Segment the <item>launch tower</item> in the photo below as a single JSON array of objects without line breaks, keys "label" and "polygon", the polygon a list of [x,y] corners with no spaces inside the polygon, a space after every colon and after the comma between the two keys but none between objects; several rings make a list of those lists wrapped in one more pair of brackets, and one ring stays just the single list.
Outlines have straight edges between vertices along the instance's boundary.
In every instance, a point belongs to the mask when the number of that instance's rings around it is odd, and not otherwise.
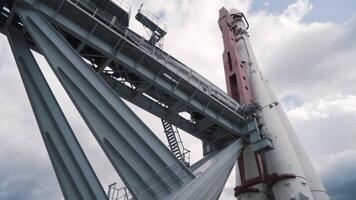
[{"label": "launch tower", "polygon": [[[0,30],[8,39],[45,145],[65,199],[76,200],[162,199],[197,200],[218,199],[237,160],[238,166],[239,182],[234,192],[239,199],[314,200],[327,200],[328,196],[278,101],[261,74],[248,39],[248,24],[244,15],[236,10],[229,12],[224,8],[220,10],[219,24],[222,32],[225,49],[223,56],[228,94],[162,49],[162,43],[167,30],[154,15],[140,8],[135,18],[149,30],[151,36],[147,39],[128,28],[132,8],[123,0],[116,1],[106,0],[0,0]],[[112,183],[106,193],[99,181],[84,152],[35,59],[32,51],[43,55],[103,151],[126,186],[122,188]],[[122,98],[160,118],[169,144],[168,149],[149,128],[126,104]],[[183,144],[178,130],[182,130],[203,141],[204,156],[201,160],[191,165],[188,151]]]}]

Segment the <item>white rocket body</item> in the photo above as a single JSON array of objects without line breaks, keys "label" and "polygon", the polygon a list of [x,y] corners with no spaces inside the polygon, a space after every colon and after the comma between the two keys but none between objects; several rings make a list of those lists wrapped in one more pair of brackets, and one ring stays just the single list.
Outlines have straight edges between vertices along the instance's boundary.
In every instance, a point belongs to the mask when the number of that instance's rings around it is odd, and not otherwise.
[{"label": "white rocket body", "polygon": [[[276,108],[281,120],[282,120],[283,124],[284,125],[290,140],[299,160],[310,187],[311,192],[313,196],[314,200],[329,200],[330,198],[326,192],[326,191],[319,177],[306,152],[289,120],[283,108],[279,106],[279,107]],[[272,99],[277,100],[276,96],[270,88],[268,83],[266,83],[266,86]]]},{"label": "white rocket body", "polygon": [[[247,180],[250,180],[258,176],[259,174],[254,152],[253,149],[252,145],[247,145],[243,151],[241,153],[243,154],[245,169],[245,175]],[[268,195],[267,195],[269,191],[268,190],[267,184],[263,183],[260,183],[255,185],[252,187],[259,190],[259,192],[249,192],[243,193],[238,196],[238,200],[269,200]],[[242,185],[241,181],[238,167],[236,167],[236,185]]]},{"label": "white rocket body", "polygon": [[[263,78],[259,68],[253,51],[246,33],[241,32],[236,38],[240,38],[236,42],[237,46],[236,50],[241,60],[246,62],[246,66],[249,73],[249,77],[251,84],[251,89],[256,103],[263,107],[261,114],[266,128],[265,132],[272,141],[274,149],[264,153],[264,160],[267,174],[294,174],[296,178],[283,179],[272,185],[272,189],[273,195],[276,200],[305,200],[330,200],[320,180],[305,151],[291,125],[281,105],[280,104],[270,107],[277,99]],[[253,194],[248,193],[240,195],[240,200],[263,200],[268,197],[256,194],[254,197]],[[245,166],[245,174],[249,174],[257,175],[252,161],[252,167]],[[238,28],[245,30],[246,25],[242,20],[237,23]],[[245,158],[245,165],[247,165],[252,158]],[[262,183],[261,187],[266,187]]]}]

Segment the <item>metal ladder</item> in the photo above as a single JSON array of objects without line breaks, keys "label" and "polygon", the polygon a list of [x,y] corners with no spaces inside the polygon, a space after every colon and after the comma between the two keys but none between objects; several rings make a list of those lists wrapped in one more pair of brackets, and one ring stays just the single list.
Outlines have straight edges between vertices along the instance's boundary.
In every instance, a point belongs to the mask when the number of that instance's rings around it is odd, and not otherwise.
[{"label": "metal ladder", "polygon": [[184,146],[177,128],[168,122],[164,120],[162,120],[163,128],[164,126],[164,131],[166,135],[168,141],[169,147],[171,151],[182,163],[188,167],[190,166],[190,152],[188,149],[184,148]]}]

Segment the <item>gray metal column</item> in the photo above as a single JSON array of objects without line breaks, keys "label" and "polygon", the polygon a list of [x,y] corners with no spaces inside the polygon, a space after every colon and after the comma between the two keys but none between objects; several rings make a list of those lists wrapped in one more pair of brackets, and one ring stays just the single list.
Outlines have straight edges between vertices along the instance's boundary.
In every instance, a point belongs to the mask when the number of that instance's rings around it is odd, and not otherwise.
[{"label": "gray metal column", "polygon": [[101,185],[89,163],[65,117],[49,87],[32,54],[26,43],[25,39],[21,33],[10,29],[6,32],[20,73],[34,113],[36,117],[43,139],[47,149],[64,196],[67,199],[79,200],[83,199],[94,200],[98,199],[101,200],[107,199],[104,191]]},{"label": "gray metal column", "polygon": [[220,196],[233,167],[243,147],[242,139],[239,139],[224,149],[215,151],[217,152],[211,152],[212,156],[208,155],[208,159],[203,159],[201,163],[199,162],[191,167],[194,169],[194,173],[197,178],[190,183],[184,186],[184,188],[178,192],[168,197],[167,199],[192,200],[217,200]]},{"label": "gray metal column", "polygon": [[182,187],[186,183],[190,182],[194,179],[194,175],[179,161],[135,114],[130,109],[114,92],[88,65],[54,28],[48,21],[35,11],[22,8],[17,8],[17,12],[26,28],[46,58],[55,73],[106,154],[134,197],[138,199],[156,199],[163,198]]}]

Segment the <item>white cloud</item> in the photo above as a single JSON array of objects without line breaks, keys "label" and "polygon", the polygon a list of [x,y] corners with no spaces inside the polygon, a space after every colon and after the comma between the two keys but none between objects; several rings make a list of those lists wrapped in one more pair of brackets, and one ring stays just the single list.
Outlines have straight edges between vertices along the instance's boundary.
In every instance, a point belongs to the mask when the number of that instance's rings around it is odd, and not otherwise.
[{"label": "white cloud", "polygon": [[356,176],[354,176],[354,171],[356,167],[356,95],[351,95],[336,95],[329,97],[320,98],[312,101],[306,102],[301,106],[290,109],[288,113],[297,130],[302,141],[312,159],[313,163],[321,176],[329,193],[336,199],[348,200],[352,200],[355,194],[354,190],[348,186],[356,184]]},{"label": "white cloud", "polygon": [[[320,168],[329,166],[324,164],[324,160],[328,159],[337,154],[355,150],[356,142],[356,126],[355,122],[356,118],[356,95],[335,95],[335,96],[307,102],[298,107],[293,108],[288,111],[288,115],[298,131],[301,138],[304,142],[305,145],[310,152],[315,164]],[[352,156],[350,153],[346,155]]]},{"label": "white cloud", "polygon": [[[341,151],[330,154],[329,155],[324,157],[320,164],[325,167],[323,167],[321,168],[320,173],[325,176],[329,175],[327,174],[330,173],[335,173],[335,166],[339,165],[337,164],[343,162],[347,164],[354,165],[356,165],[356,149],[347,149],[342,151]],[[348,160],[352,162],[348,163]]]},{"label": "white cloud", "polygon": [[297,22],[291,19],[287,20],[285,15],[279,15],[263,12],[254,15],[250,18],[251,28],[251,38],[257,57],[266,77],[272,81],[274,87],[279,95],[295,94],[296,93],[306,100],[310,100],[324,96],[334,95],[336,93],[346,94],[355,93],[356,90],[352,83],[356,76],[356,62],[353,58],[356,52],[356,40],[354,36],[356,33],[356,20],[352,18],[342,24],[337,24],[328,22],[324,23],[315,22],[311,23]]},{"label": "white cloud", "polygon": [[305,103],[301,106],[288,111],[288,114],[293,120],[302,122],[307,121],[314,119],[321,119],[333,117],[337,117],[341,115],[349,115],[347,114],[356,115],[356,96],[352,95],[341,95],[341,94],[333,97],[329,97]]},{"label": "white cloud", "polygon": [[[208,0],[204,1],[192,0],[151,0],[145,2],[145,6],[156,13],[165,12],[165,20],[169,26],[168,33],[165,39],[165,49],[222,88],[226,88],[221,55],[223,50],[221,34],[217,24],[218,10],[224,5],[230,8],[235,7],[245,12],[251,25],[250,32],[252,44],[263,72],[267,78],[271,80],[278,94],[282,96],[291,94],[299,97],[305,101],[301,106],[293,107],[288,113],[294,124],[314,163],[325,179],[332,176],[341,160],[347,165],[348,160],[355,160],[355,150],[356,90],[353,83],[356,78],[355,58],[356,50],[356,19],[352,18],[341,24],[328,22],[322,23],[317,22],[307,23],[303,21],[303,17],[312,11],[312,4],[306,0],[299,0],[292,4],[283,12],[279,14],[262,11],[254,13],[250,12],[252,0]],[[38,199],[42,195],[46,200],[50,197],[57,199],[61,198],[59,189],[30,107],[8,46],[1,36],[1,52],[8,52],[0,55],[0,100],[1,119],[0,150],[0,199],[22,199],[29,198]],[[103,153],[97,150],[97,145],[89,135],[86,126],[78,115],[72,115],[76,108],[66,103],[67,97],[54,80],[53,85],[59,91],[58,95],[66,112],[81,142],[87,145],[84,148],[103,182],[104,186],[116,180],[110,167],[104,162],[96,162],[104,159]],[[194,150],[193,160],[199,159],[201,151],[200,143],[190,137],[183,135],[187,148]],[[148,114],[139,114],[148,122],[155,123],[151,128],[164,140],[159,121]],[[232,177],[228,182],[221,199],[231,199],[235,183]],[[132,20],[132,27],[144,34],[141,25]],[[133,14],[141,2],[137,0],[134,4]],[[28,186],[32,189],[21,187],[19,185]],[[21,194],[30,195],[22,198]],[[17,175],[24,174],[23,178]]]},{"label": "white cloud", "polygon": [[311,12],[311,11],[313,7],[309,0],[299,0],[294,3],[288,6],[288,8],[284,11],[284,15],[290,20],[293,20],[298,22],[306,15]]}]

